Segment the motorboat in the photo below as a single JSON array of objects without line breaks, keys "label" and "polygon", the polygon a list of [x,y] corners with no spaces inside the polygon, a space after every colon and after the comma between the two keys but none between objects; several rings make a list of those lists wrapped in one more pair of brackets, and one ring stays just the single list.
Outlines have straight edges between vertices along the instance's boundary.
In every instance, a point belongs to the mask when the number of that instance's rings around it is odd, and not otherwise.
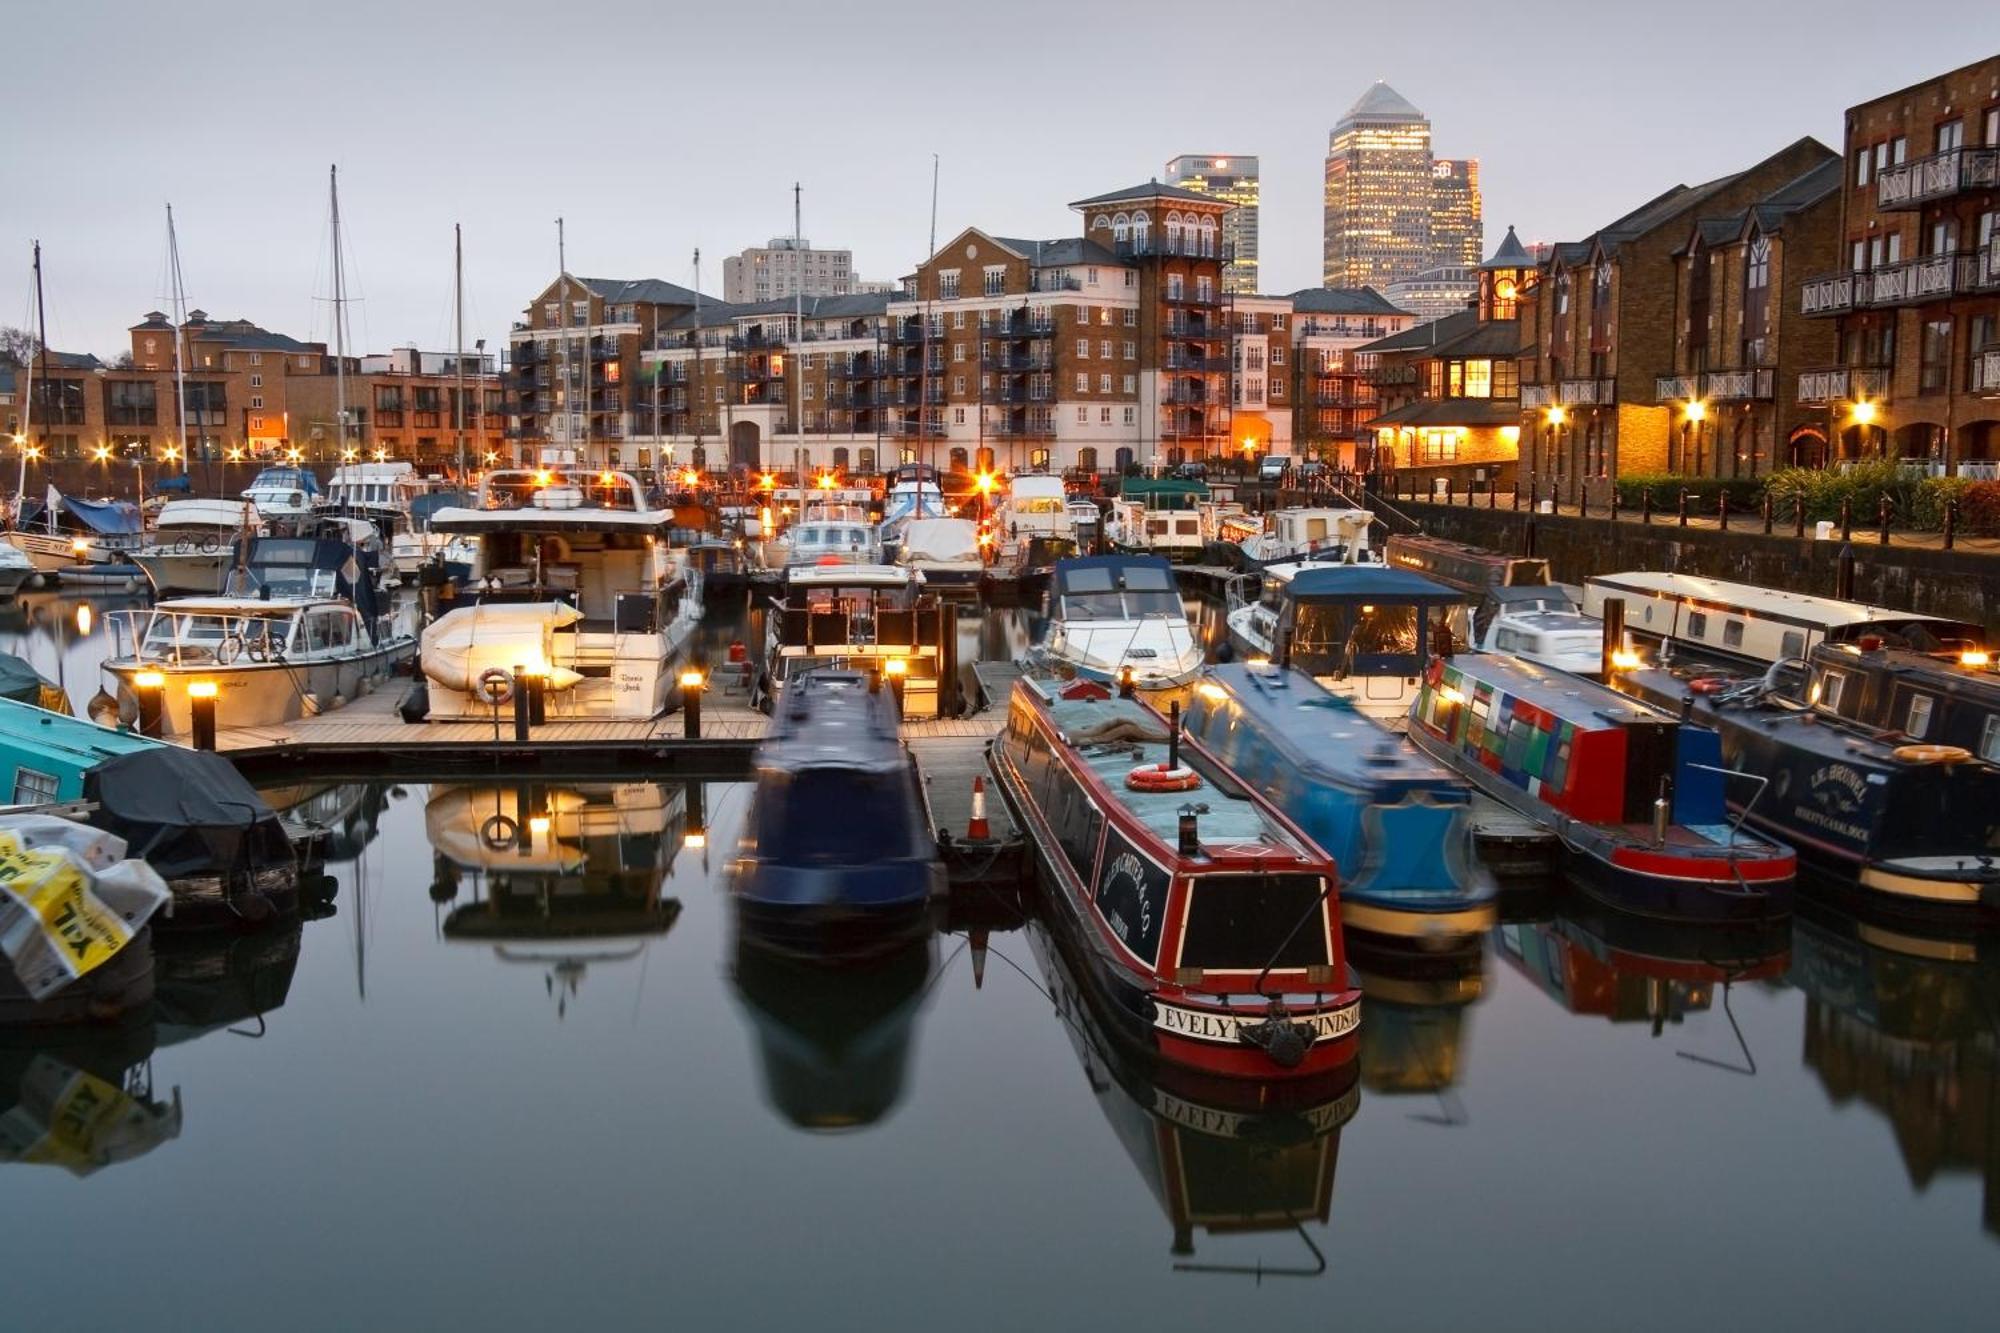
[{"label": "motorboat", "polygon": [[1115,696],[1102,684],[1022,675],[1013,684],[1006,727],[987,754],[1001,793],[1041,867],[1049,928],[1071,953],[1099,1019],[1135,1057],[1182,1067],[1194,1076],[1272,1083],[1321,1078],[1354,1060],[1362,997],[1347,979],[1335,867],[1303,832],[1200,745],[1138,699]]},{"label": "motorboat", "polygon": [[1225,617],[1232,649],[1239,655],[1299,667],[1327,689],[1351,699],[1365,714],[1399,727],[1416,695],[1431,647],[1445,633],[1462,645],[1468,636],[1463,594],[1415,574],[1379,564],[1302,563],[1273,564],[1262,571],[1259,599],[1231,609]]},{"label": "motorboat", "polygon": [[955,643],[947,643],[946,610],[918,572],[887,565],[834,564],[796,569],[766,615],[765,667],[754,697],[766,710],[779,703],[791,682],[818,667],[847,667],[882,676],[890,682],[906,718],[935,717],[955,709]]},{"label": "motorboat", "polygon": [[349,463],[336,468],[327,483],[319,507],[340,514],[363,518],[374,523],[386,541],[411,527],[411,509],[418,498],[440,488],[440,482],[420,476],[411,461]]},{"label": "motorboat", "polygon": [[755,946],[832,961],[871,952],[929,931],[928,908],[946,887],[927,796],[911,755],[898,740],[898,714],[890,689],[877,673],[823,667],[803,674],[788,685],[755,757],[756,787],[731,879],[743,939]]},{"label": "motorboat", "polygon": [[779,540],[784,553],[784,564],[788,573],[799,568],[842,564],[876,565],[884,562],[880,530],[859,506],[826,504],[811,507],[782,534]]},{"label": "motorboat", "polygon": [[432,532],[477,541],[476,557],[457,606],[423,630],[422,658],[431,717],[490,717],[499,697],[489,672],[510,678],[519,666],[546,682],[546,714],[553,718],[648,719],[680,703],[676,666],[684,657],[701,618],[700,589],[683,555],[672,546],[674,512],[651,507],[640,482],[626,473],[502,470],[485,477],[478,507],[441,509],[429,519]]},{"label": "motorboat", "polygon": [[435,532],[430,527],[430,517],[442,509],[467,507],[477,502],[474,496],[462,491],[439,489],[424,491],[411,496],[407,510],[389,538],[390,567],[397,578],[405,582],[415,580],[426,566],[441,565],[447,582],[462,582],[469,574],[476,555],[476,542],[467,537]]},{"label": "motorboat", "polygon": [[156,593],[213,593],[221,590],[226,572],[235,560],[235,546],[240,537],[261,534],[265,530],[252,505],[245,500],[199,499],[168,500],[159,511],[149,543],[130,554],[132,561],[143,570]]},{"label": "motorboat", "polygon": [[1210,489],[1205,482],[1159,478],[1131,477],[1124,480],[1102,529],[1111,549],[1130,554],[1157,555],[1177,562],[1196,563],[1205,554],[1201,506],[1210,499]]},{"label": "motorboat", "polygon": [[880,531],[884,558],[892,558],[901,544],[908,525],[914,521],[950,517],[952,512],[937,481],[927,476],[920,475],[895,481],[884,496]]},{"label": "motorboat", "polygon": [[1260,791],[1332,856],[1342,872],[1341,913],[1346,925],[1380,935],[1404,937],[1440,949],[1461,945],[1493,926],[1497,886],[1475,858],[1471,798],[1466,782],[1412,750],[1403,739],[1357,709],[1351,699],[1329,693],[1299,669],[1232,664],[1213,667],[1189,696],[1185,725],[1242,781]]},{"label": "motorboat", "polygon": [[1603,621],[1585,614],[1563,588],[1555,585],[1491,586],[1472,616],[1473,645],[1480,651],[1495,653],[1577,674],[1596,676],[1603,667]]},{"label": "motorboat", "polygon": [[972,521],[958,518],[925,518],[909,520],[898,544],[895,565],[923,575],[926,586],[938,594],[975,596],[986,568],[979,529]]},{"label": "motorboat", "polygon": [[15,597],[24,587],[39,583],[45,576],[26,552],[11,542],[0,542],[0,599]]},{"label": "motorboat", "polygon": [[1792,848],[1744,827],[1740,816],[1732,821],[1724,795],[1728,782],[1754,786],[1763,779],[1726,767],[1718,734],[1586,679],[1496,655],[1471,653],[1433,660],[1412,707],[1408,735],[1417,748],[1468,780],[1477,790],[1556,832],[1583,887],[1622,911],[1675,920],[1761,920],[1789,914],[1798,859]]},{"label": "motorboat", "polygon": [[266,521],[293,521],[307,519],[313,515],[320,490],[317,476],[311,469],[299,466],[265,466],[255,476],[240,496],[254,506],[260,518]]},{"label": "motorboat", "polygon": [[[995,568],[1024,580],[1045,578],[1057,561],[1080,554],[1077,520],[1060,477],[1030,473],[1013,476],[993,512],[993,526],[996,542]],[[1091,505],[1091,519],[1096,520],[1096,508]]]},{"label": "motorboat", "polygon": [[132,577],[141,577],[130,564],[131,555],[144,543],[143,520],[139,507],[127,500],[90,500],[62,494],[50,485],[44,503],[26,502],[16,516],[16,525],[4,533],[5,542],[27,556],[39,572],[89,580],[92,565],[129,569]]},{"label": "motorboat", "polygon": [[1056,671],[1098,681],[1119,682],[1128,672],[1135,687],[1149,690],[1166,689],[1190,683],[1203,667],[1204,653],[1187,621],[1186,611],[1172,568],[1165,559],[1155,556],[1114,555],[1076,558],[1058,562],[1052,573],[1048,599],[1049,626],[1033,657]]},{"label": "motorboat", "polygon": [[1282,509],[1259,515],[1238,512],[1219,519],[1214,536],[1217,563],[1254,572],[1272,564],[1293,561],[1325,561],[1337,563],[1366,563],[1380,559],[1370,544],[1370,529],[1376,520],[1368,510],[1350,507],[1303,507]]}]

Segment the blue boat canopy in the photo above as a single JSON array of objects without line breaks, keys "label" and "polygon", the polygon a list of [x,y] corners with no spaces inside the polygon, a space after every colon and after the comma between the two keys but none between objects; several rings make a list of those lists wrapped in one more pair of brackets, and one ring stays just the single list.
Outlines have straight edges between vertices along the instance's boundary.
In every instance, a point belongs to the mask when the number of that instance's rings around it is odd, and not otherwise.
[{"label": "blue boat canopy", "polygon": [[191,493],[191,477],[185,472],[179,476],[162,478],[156,481],[151,488],[155,493],[171,493],[186,494]]},{"label": "blue boat canopy", "polygon": [[[1172,566],[1165,558],[1154,556],[1105,555],[1063,559],[1055,565],[1054,576],[1059,587],[1070,587],[1073,575],[1084,575],[1078,582],[1088,591],[1098,591],[1110,586],[1126,584],[1128,572],[1138,570],[1155,571],[1157,575],[1140,580],[1141,585],[1148,589],[1173,587]],[[1108,572],[1110,584],[1104,579]]]},{"label": "blue boat canopy", "polygon": [[132,502],[119,500],[93,501],[58,495],[61,509],[74,517],[78,525],[100,535],[127,535],[142,533],[143,527],[139,509]]},{"label": "blue boat canopy", "polygon": [[1347,596],[1397,603],[1455,604],[1466,600],[1458,591],[1409,571],[1389,566],[1363,565],[1325,565],[1303,567],[1287,585],[1293,597]]}]

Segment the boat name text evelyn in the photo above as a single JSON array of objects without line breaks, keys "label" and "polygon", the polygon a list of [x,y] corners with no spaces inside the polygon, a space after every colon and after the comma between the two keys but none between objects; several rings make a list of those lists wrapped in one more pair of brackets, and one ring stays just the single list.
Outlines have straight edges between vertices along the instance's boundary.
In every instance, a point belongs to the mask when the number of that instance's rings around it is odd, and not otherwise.
[{"label": "boat name text evelyn", "polygon": [[[1238,1039],[1239,1027],[1263,1020],[1259,1014],[1242,1020],[1235,1016],[1190,1010],[1155,1001],[1156,1014],[1154,1025],[1163,1031],[1201,1040],[1235,1043]],[[1337,1010],[1302,1017],[1295,1020],[1309,1024],[1318,1040],[1332,1040],[1346,1035],[1357,1028],[1360,1016],[1360,1004],[1352,1003]]]}]

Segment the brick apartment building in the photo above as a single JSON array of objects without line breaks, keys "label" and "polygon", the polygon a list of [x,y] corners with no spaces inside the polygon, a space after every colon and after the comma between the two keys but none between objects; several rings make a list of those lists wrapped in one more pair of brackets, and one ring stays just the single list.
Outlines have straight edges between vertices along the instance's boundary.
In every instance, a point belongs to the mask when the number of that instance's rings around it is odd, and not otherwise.
[{"label": "brick apartment building", "polygon": [[1357,288],[1310,288],[1291,294],[1293,442],[1297,457],[1324,462],[1344,470],[1373,471],[1375,434],[1367,424],[1378,414],[1380,401],[1376,385],[1363,370],[1360,348],[1413,327],[1418,316],[1392,304],[1371,287]]},{"label": "brick apartment building", "polygon": [[1805,282],[1793,308],[1834,330],[1835,351],[1824,366],[1799,373],[1798,397],[1824,406],[1839,459],[1883,454],[1909,460],[1935,472],[1975,470],[1991,477],[2000,458],[2000,55],[1854,106],[1846,115],[1843,187],[1839,192],[1838,248],[1823,272]]}]

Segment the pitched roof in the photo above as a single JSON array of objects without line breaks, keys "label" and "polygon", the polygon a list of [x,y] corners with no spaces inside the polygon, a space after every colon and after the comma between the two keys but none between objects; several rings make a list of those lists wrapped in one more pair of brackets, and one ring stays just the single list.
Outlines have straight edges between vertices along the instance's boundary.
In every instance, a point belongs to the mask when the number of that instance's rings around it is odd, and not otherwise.
[{"label": "pitched roof", "polygon": [[39,370],[44,364],[53,369],[68,370],[91,370],[103,367],[104,363],[92,353],[66,353],[50,349],[45,356],[38,352],[32,357],[32,369]]},{"label": "pitched roof", "polygon": [[1414,352],[1426,357],[1485,357],[1508,358],[1518,354],[1520,327],[1515,320],[1482,320],[1477,310],[1468,308],[1364,345],[1357,350],[1367,352]]},{"label": "pitched roof", "polygon": [[1377,81],[1364,92],[1342,117],[1341,124],[1363,119],[1405,121],[1426,119],[1424,113],[1383,81]]},{"label": "pitched roof", "polygon": [[571,278],[607,302],[618,303],[648,303],[672,305],[694,305],[697,295],[690,289],[656,278],[628,279],[587,278],[572,274]]},{"label": "pitched roof", "polygon": [[1228,206],[1227,201],[1210,194],[1201,193],[1161,183],[1156,179],[1147,183],[1128,187],[1073,202],[1069,207],[1082,208],[1094,205],[1154,198],[1159,198]]},{"label": "pitched roof", "polygon": [[1110,250],[1083,237],[1070,237],[1042,240],[1002,237],[992,237],[994,241],[1028,258],[1035,267],[1066,266],[1080,264],[1099,264],[1116,265],[1124,262]]},{"label": "pitched roof", "polygon": [[1534,258],[1519,240],[1514,227],[1510,225],[1505,236],[1493,254],[1480,267],[1484,270],[1533,267]]},{"label": "pitched roof", "polygon": [[1406,314],[1410,313],[1394,305],[1371,286],[1356,288],[1310,288],[1291,293],[1290,299],[1296,312],[1315,314]]},{"label": "pitched roof", "polygon": [[1442,398],[1413,401],[1381,414],[1362,424],[1366,427],[1393,426],[1501,426],[1519,423],[1519,405],[1515,399]]},{"label": "pitched roof", "polygon": [[1431,349],[1469,333],[1478,322],[1477,312],[1468,308],[1363,345],[1358,351],[1377,352]]}]

